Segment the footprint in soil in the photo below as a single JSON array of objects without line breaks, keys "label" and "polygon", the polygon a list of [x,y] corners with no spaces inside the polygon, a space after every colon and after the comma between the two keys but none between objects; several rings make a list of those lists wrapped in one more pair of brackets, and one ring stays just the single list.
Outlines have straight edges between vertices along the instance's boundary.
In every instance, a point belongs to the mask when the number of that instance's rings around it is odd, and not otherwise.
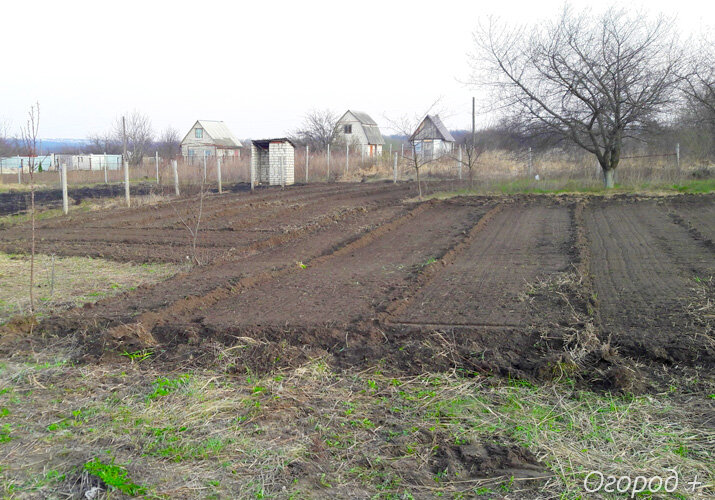
[{"label": "footprint in soil", "polygon": [[515,445],[504,445],[489,443],[483,444],[448,445],[441,446],[437,449],[430,462],[430,466],[433,473],[438,474],[445,471],[451,476],[476,478],[503,475],[507,477],[524,478],[544,477],[548,474],[546,469],[530,451],[525,448]]}]

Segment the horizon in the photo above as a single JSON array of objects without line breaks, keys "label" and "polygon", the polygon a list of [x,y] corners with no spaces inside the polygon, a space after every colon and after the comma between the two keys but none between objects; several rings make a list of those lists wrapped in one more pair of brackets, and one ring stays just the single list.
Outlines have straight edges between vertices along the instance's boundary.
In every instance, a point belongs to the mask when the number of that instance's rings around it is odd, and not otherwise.
[{"label": "horizon", "polygon": [[[423,2],[385,5],[369,0],[345,17],[329,3],[315,1],[299,5],[279,1],[271,10],[271,19],[260,6],[229,4],[215,0],[204,3],[198,11],[189,2],[127,2],[119,9],[83,0],[72,0],[61,5],[44,0],[4,6],[7,29],[0,36],[8,47],[20,42],[23,50],[8,53],[5,68],[14,68],[17,77],[4,78],[0,84],[0,125],[5,124],[10,136],[17,136],[31,106],[40,103],[40,137],[78,139],[107,131],[117,117],[135,110],[149,116],[156,134],[171,125],[182,134],[201,116],[224,121],[237,137],[281,137],[296,129],[310,110],[329,109],[337,114],[353,108],[367,112],[379,125],[384,136],[394,133],[387,120],[424,114],[432,102],[440,100],[436,110],[450,130],[470,129],[472,95],[483,104],[485,95],[465,84],[470,76],[468,53],[473,49],[472,34],[479,23],[492,14],[517,25],[552,18],[563,8],[563,2],[552,0],[536,5],[530,2],[508,1],[485,8],[473,3],[449,2],[436,9]],[[654,15],[676,16],[683,38],[712,28],[715,6],[689,1],[673,6],[663,0],[647,3],[614,3]],[[62,69],[36,75],[28,73],[37,65],[26,54],[42,54],[45,60],[67,60],[69,55],[81,63],[62,63]],[[477,121],[480,128],[494,122],[494,116],[478,106]],[[34,36],[28,37],[24,27],[27,18],[33,18]],[[581,0],[570,3],[579,10],[590,6],[589,2]],[[427,69],[413,75],[415,61]],[[78,29],[57,30],[56,26],[72,26]],[[217,11],[225,13],[219,19],[209,14]],[[430,33],[430,41],[424,41],[424,33]]]}]

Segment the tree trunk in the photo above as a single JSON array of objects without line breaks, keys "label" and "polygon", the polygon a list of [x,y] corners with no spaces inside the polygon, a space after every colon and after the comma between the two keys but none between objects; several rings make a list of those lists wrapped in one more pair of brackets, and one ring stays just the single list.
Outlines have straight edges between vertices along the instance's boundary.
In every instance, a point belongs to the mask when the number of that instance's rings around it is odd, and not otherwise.
[{"label": "tree trunk", "polygon": [[604,187],[607,189],[612,189],[614,186],[614,179],[615,169],[604,169]]},{"label": "tree trunk", "polygon": [[34,166],[32,162],[30,164],[31,199],[31,247],[30,270],[30,313],[34,314],[34,271],[35,249],[35,235],[36,231],[35,227],[36,223],[35,216],[35,195],[34,172],[33,174]]},{"label": "tree trunk", "polygon": [[422,198],[422,193],[420,179],[419,172],[419,168],[416,168],[416,178],[418,186],[419,199],[421,202]]}]

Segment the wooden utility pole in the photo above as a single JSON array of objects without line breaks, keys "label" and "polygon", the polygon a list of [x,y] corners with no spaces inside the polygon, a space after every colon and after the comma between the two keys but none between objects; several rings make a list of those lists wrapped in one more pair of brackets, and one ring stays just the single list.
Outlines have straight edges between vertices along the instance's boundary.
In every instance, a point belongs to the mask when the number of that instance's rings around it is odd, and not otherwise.
[{"label": "wooden utility pole", "polygon": [[130,196],[129,173],[129,165],[127,159],[127,150],[126,129],[125,118],[123,115],[122,120],[123,144],[123,154],[124,172],[125,194],[125,200],[127,207],[130,207]]}]

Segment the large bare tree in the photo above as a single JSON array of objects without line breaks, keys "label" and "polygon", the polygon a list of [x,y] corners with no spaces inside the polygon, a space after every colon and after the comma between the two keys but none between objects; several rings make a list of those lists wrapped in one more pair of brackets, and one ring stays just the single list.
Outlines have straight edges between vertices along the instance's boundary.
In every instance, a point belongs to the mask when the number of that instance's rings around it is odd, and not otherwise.
[{"label": "large bare tree", "polygon": [[596,156],[604,172],[604,183],[607,188],[613,187],[615,170],[621,158],[623,142],[632,132],[664,112],[674,100],[683,53],[671,20],[663,17],[651,18],[644,14],[611,8],[598,15],[588,10],[576,12],[567,5],[556,20],[531,26],[510,27],[491,19],[474,33],[474,41],[477,49],[470,59],[473,72],[472,83],[491,87],[493,100],[498,107],[516,115],[532,127],[542,127],[558,134]]},{"label": "large bare tree", "polygon": [[337,138],[338,134],[337,127],[338,116],[328,108],[324,110],[312,110],[306,115],[300,128],[292,134],[300,142],[310,145],[314,151],[324,151],[329,144],[333,144]]},{"label": "large bare tree", "polygon": [[[131,165],[140,165],[144,156],[148,153],[154,137],[151,121],[149,117],[137,111],[132,112],[132,113],[125,115],[126,123],[127,159]],[[123,139],[123,134],[122,117],[118,117],[114,124],[113,131],[113,136],[115,140],[121,143]]]},{"label": "large bare tree", "polygon": [[685,71],[681,87],[686,98],[686,103],[691,116],[695,118],[698,123],[711,127],[715,127],[715,39],[706,35],[700,39]]}]

